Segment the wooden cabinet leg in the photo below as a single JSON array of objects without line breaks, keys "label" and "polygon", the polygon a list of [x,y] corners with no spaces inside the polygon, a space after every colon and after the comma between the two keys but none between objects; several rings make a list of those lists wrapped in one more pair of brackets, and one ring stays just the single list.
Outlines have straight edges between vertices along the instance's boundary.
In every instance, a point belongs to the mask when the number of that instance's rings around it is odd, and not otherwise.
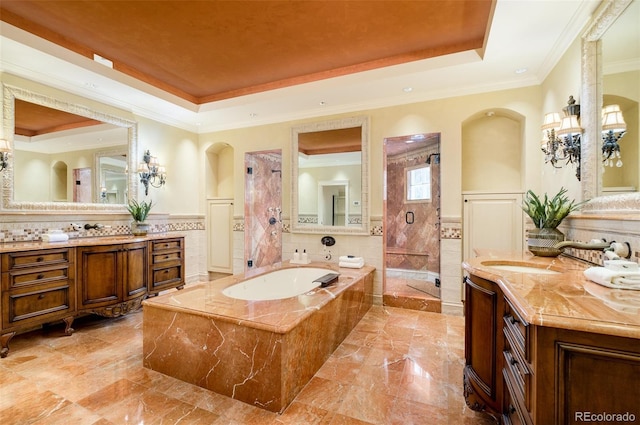
[{"label": "wooden cabinet leg", "polygon": [[11,333],[4,334],[0,336],[0,358],[4,358],[8,355],[9,351],[9,342],[16,334],[16,332],[9,332]]},{"label": "wooden cabinet leg", "polygon": [[64,330],[65,335],[70,336],[74,331],[75,330],[71,327],[74,320],[74,316],[68,316],[70,317],[63,318],[64,323],[66,324],[65,331]]}]

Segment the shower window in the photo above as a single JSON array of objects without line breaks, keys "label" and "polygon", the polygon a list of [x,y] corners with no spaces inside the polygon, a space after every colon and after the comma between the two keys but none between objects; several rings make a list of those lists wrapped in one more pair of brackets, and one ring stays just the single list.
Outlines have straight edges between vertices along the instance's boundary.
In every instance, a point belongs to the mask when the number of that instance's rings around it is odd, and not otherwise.
[{"label": "shower window", "polygon": [[430,166],[420,166],[408,168],[406,174],[406,202],[427,201],[431,200],[431,173]]}]

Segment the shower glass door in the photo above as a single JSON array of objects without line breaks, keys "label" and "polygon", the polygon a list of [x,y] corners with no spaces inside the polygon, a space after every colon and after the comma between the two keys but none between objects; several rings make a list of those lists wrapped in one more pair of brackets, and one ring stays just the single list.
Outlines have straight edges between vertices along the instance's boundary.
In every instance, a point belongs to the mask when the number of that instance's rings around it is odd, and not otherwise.
[{"label": "shower glass door", "polygon": [[440,173],[439,134],[420,134],[385,139],[385,239],[384,243],[385,281],[385,292],[411,293],[412,288],[436,298],[440,298],[440,213]]},{"label": "shower glass door", "polygon": [[245,227],[244,232],[245,244],[245,271],[277,263],[282,261],[282,157],[281,149],[272,151],[250,152],[245,154]]}]

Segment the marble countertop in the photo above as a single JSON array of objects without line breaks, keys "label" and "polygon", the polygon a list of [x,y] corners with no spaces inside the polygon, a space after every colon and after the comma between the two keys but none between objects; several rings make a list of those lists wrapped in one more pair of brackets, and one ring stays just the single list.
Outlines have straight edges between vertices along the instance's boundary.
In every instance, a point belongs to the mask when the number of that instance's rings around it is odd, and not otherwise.
[{"label": "marble countertop", "polygon": [[[143,306],[146,306],[200,315],[278,333],[285,333],[347,289],[357,280],[375,271],[375,267],[365,266],[360,269],[339,268],[337,264],[316,262],[301,266],[284,262],[254,270],[250,273],[238,274],[192,286],[143,301]],[[241,300],[228,297],[221,293],[224,289],[244,280],[277,270],[294,267],[306,267],[323,268],[340,274],[338,282],[325,288],[316,288],[304,294],[288,298],[275,300],[253,301]]]},{"label": "marble countertop", "polygon": [[[485,250],[478,252],[479,256],[464,262],[463,267],[468,273],[497,283],[506,296],[530,324],[640,339],[640,291],[608,288],[590,281],[583,275],[583,271],[591,265],[568,257],[537,257],[527,252],[514,253]],[[560,272],[553,274],[530,274],[521,272],[501,270],[491,267],[491,264],[516,265],[530,265]]]},{"label": "marble countertop", "polygon": [[107,236],[102,236],[78,238],[73,238],[63,242],[52,242],[34,241],[14,242],[0,243],[0,254],[19,251],[26,251],[46,249],[106,245],[122,243],[129,243],[142,242],[152,240],[185,236],[183,234],[177,233],[155,233],[144,236],[125,235]]}]

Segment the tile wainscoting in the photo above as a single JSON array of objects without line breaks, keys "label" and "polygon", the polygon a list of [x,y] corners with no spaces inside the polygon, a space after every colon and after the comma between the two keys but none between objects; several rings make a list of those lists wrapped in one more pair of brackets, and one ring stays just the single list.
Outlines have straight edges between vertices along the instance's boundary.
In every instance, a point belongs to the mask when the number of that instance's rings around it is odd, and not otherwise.
[{"label": "tile wainscoting", "polygon": [[[130,235],[131,229],[131,219],[124,215],[94,214],[90,215],[76,214],[34,214],[26,216],[22,214],[9,214],[3,213],[0,228],[0,242],[9,243],[35,241],[40,240],[42,235],[54,229],[59,229],[68,234],[71,239],[89,237],[114,236]],[[196,215],[152,215],[148,220],[150,227],[149,233],[160,233],[177,232],[185,236],[185,279],[187,284],[195,283],[204,280],[208,280],[206,257],[206,237],[204,216]],[[99,230],[74,230],[71,223],[81,225],[101,223],[104,227]]]}]

